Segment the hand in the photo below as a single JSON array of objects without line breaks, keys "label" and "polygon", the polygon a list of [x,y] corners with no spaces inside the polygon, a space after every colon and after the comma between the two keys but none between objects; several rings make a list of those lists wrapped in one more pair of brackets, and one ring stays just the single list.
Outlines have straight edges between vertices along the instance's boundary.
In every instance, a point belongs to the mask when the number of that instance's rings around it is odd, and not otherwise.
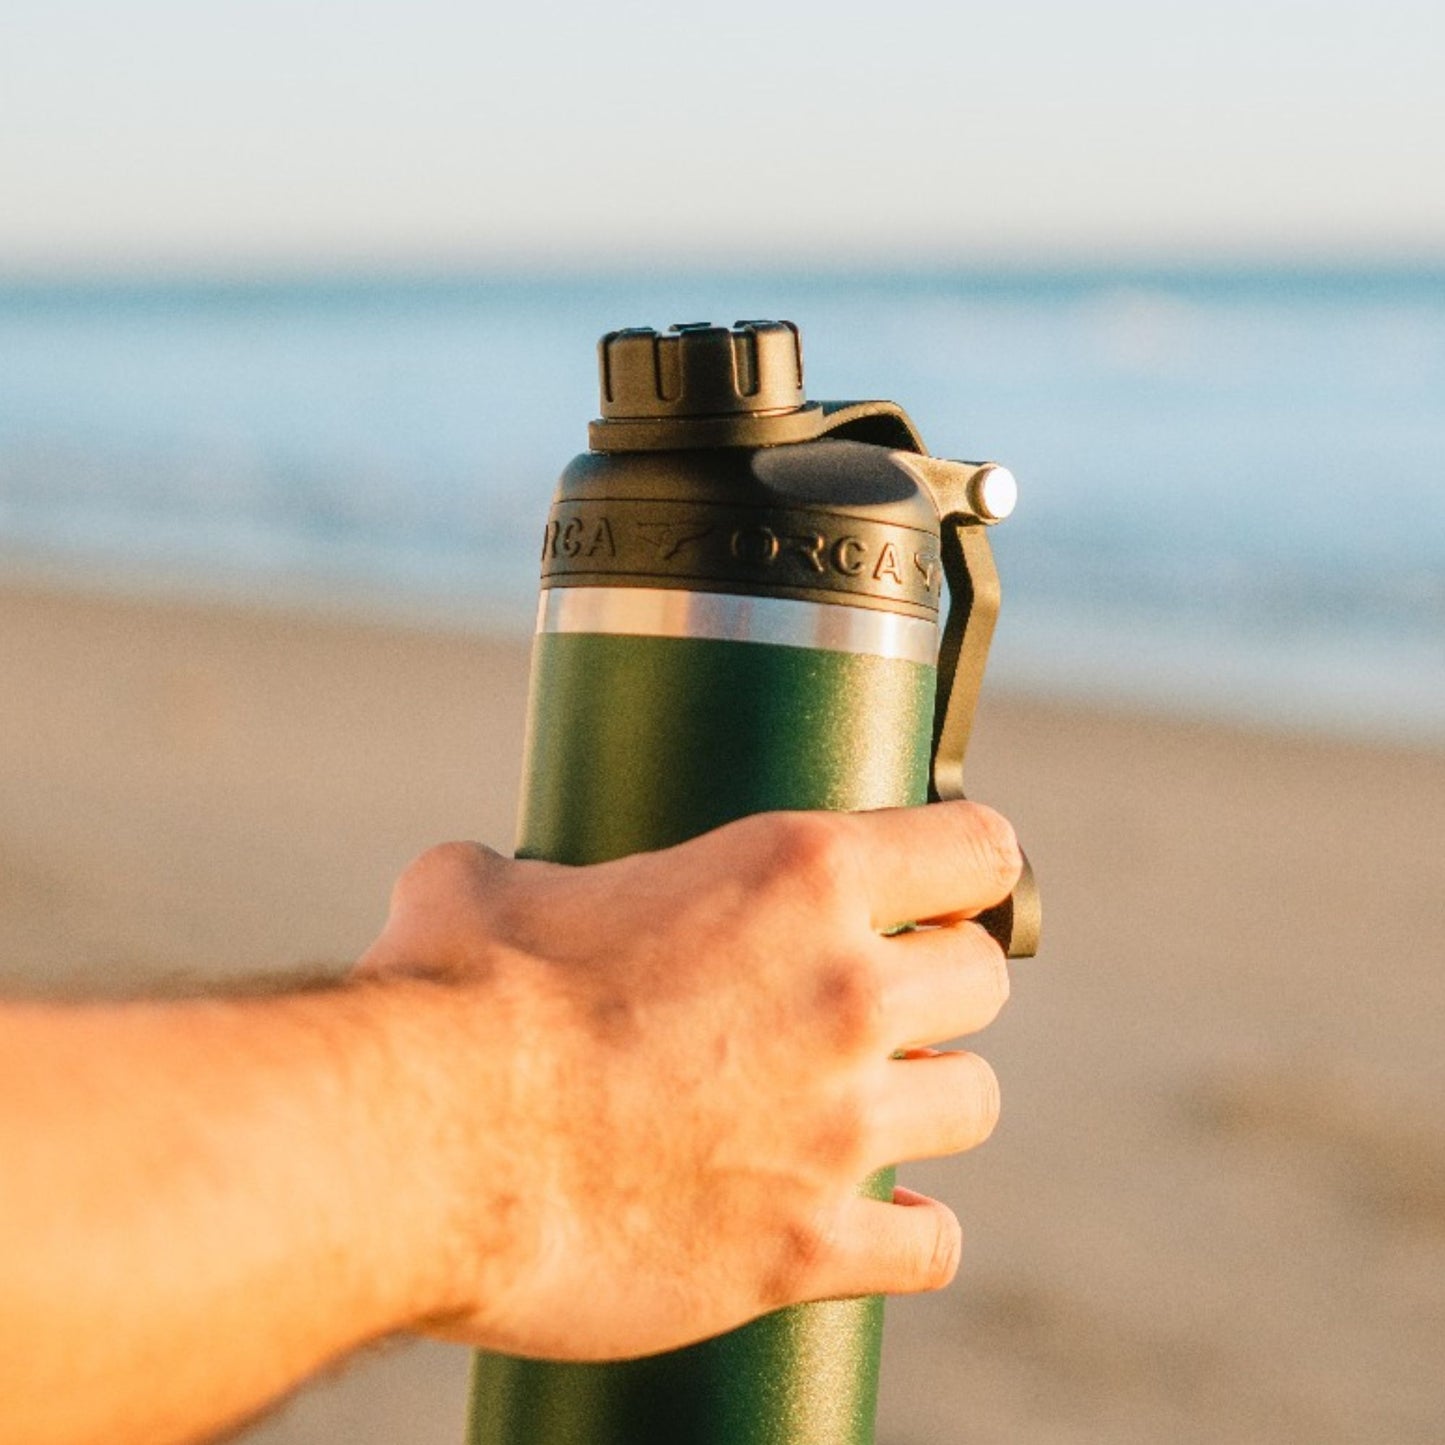
[{"label": "hand", "polygon": [[[473,844],[448,844],[420,856],[398,880],[387,925],[358,968],[359,979],[436,991],[445,1004],[416,1046],[432,1121],[423,1175],[446,1195],[437,1301],[421,1328],[493,1350],[553,1358],[612,1359],[673,1348],[723,1331],[780,1306],[819,1298],[938,1289],[955,1275],[961,1246],[958,1221],[945,1205],[900,1188],[889,1203],[859,1197],[857,1182],[881,1166],[968,1149],[989,1136],[999,1114],[996,1077],[977,1055],[928,1047],[986,1026],[1008,997],[1007,969],[999,947],[969,917],[1006,897],[1019,875],[1019,852],[1007,822],[978,804],[949,803],[864,814],[773,814],[746,819],[673,849],[584,868],[511,861]],[[885,937],[900,924],[922,920],[935,925]]]}]

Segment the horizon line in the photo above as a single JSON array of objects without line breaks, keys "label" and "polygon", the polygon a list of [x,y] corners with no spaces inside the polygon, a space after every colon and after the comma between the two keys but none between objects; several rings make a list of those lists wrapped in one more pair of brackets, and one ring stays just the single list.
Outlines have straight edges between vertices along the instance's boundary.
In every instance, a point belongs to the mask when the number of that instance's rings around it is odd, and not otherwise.
[{"label": "horizon line", "polygon": [[0,289],[12,292],[165,291],[267,292],[291,289],[460,288],[482,284],[535,286],[684,282],[762,282],[805,286],[876,282],[934,284],[954,282],[997,287],[1044,282],[1059,284],[1136,280],[1256,280],[1273,282],[1365,279],[1445,282],[1445,248],[1414,251],[1370,250],[1330,253],[1156,251],[1151,253],[1080,251],[1005,257],[974,255],[949,258],[910,256],[849,257],[823,263],[781,258],[772,265],[749,265],[725,258],[677,258],[660,265],[611,257],[588,261],[580,257],[541,262],[508,256],[331,257],[100,260],[43,264],[0,262]]}]

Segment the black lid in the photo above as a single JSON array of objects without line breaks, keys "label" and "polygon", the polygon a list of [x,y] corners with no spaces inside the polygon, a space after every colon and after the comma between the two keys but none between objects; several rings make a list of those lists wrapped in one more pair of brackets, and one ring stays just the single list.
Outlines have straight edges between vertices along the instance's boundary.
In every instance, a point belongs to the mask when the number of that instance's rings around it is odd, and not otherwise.
[{"label": "black lid", "polygon": [[599,344],[602,417],[607,419],[682,418],[769,414],[796,410],[805,404],[799,330],[791,321],[738,321],[731,329],[706,323],[682,323],[661,334],[649,327],[624,329],[606,334]]},{"label": "black lid", "polygon": [[729,327],[687,322],[660,333],[649,327],[611,331],[598,342],[602,417],[590,426],[590,444],[597,451],[667,450],[719,446],[757,446],[811,440],[822,431],[822,408],[805,400],[799,329],[789,321],[746,320]]}]

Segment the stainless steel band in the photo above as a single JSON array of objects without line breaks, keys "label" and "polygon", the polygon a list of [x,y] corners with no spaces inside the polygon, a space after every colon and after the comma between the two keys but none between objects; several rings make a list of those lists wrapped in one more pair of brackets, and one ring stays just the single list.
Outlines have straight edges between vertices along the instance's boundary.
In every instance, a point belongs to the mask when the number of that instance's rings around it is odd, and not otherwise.
[{"label": "stainless steel band", "polygon": [[540,596],[537,633],[584,633],[747,642],[867,655],[934,665],[938,655],[938,626],[933,621],[880,610],[783,598],[652,588],[575,587],[545,589]]}]

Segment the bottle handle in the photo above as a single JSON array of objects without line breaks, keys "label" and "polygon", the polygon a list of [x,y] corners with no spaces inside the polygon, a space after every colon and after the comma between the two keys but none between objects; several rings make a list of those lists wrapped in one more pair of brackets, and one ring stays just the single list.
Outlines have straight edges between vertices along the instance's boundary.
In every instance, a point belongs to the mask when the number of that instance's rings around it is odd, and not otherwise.
[{"label": "bottle handle", "polygon": [[[999,580],[984,522],[980,517],[949,511],[940,519],[941,567],[951,598],[940,641],[929,790],[930,802],[964,798],[964,762],[1001,597]],[[1025,856],[1022,875],[1009,898],[978,916],[977,921],[998,941],[1010,959],[1035,956],[1041,932],[1041,900],[1031,865]]]},{"label": "bottle handle", "polygon": [[[941,565],[951,599],[940,642],[928,795],[930,802],[964,798],[964,761],[1000,602],[1000,584],[986,529],[1011,513],[1017,495],[1011,472],[997,464],[955,461],[930,456],[911,420],[898,404],[886,401],[822,402],[819,434],[864,441],[891,448],[896,462],[928,490],[939,509]],[[1041,899],[1033,870],[1025,854],[1021,876],[1011,896],[976,919],[1012,958],[1034,957],[1038,949],[1042,923]]]}]

